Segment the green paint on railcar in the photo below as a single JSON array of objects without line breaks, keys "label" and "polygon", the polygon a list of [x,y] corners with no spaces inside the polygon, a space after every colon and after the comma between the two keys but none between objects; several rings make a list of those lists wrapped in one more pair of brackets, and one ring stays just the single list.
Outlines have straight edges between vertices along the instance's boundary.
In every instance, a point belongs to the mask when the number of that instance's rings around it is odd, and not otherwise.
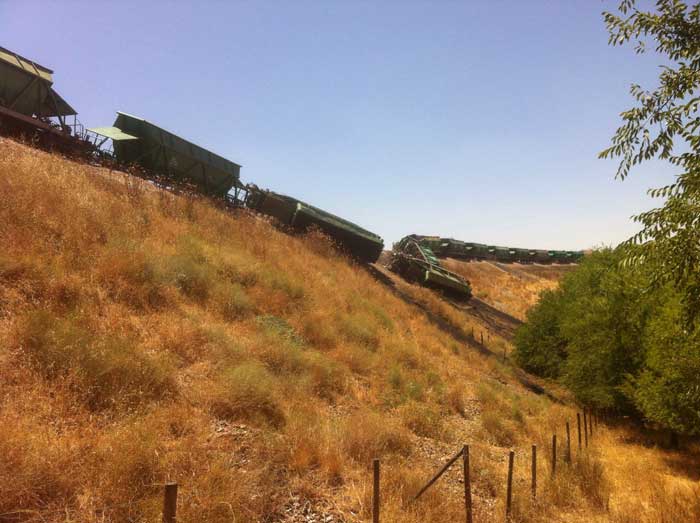
[{"label": "green paint on railcar", "polygon": [[25,116],[42,118],[71,116],[78,114],[53,88],[53,71],[39,64],[21,56],[7,49],[0,47],[0,106]]},{"label": "green paint on railcar", "polygon": [[95,128],[90,130],[112,140],[115,158],[123,164],[138,164],[148,171],[171,178],[176,182],[193,183],[199,190],[208,195],[223,197],[235,186],[240,186],[240,172],[241,166],[170,132],[144,119],[121,112],[119,112],[112,128]]},{"label": "green paint on railcar", "polygon": [[336,241],[343,248],[352,255],[362,261],[372,263],[378,259],[383,249],[383,240],[377,235],[361,227],[354,223],[292,197],[269,191],[264,191],[251,186],[246,204],[250,208],[267,215],[272,216],[282,223],[298,230],[303,231],[313,227],[318,228]]}]

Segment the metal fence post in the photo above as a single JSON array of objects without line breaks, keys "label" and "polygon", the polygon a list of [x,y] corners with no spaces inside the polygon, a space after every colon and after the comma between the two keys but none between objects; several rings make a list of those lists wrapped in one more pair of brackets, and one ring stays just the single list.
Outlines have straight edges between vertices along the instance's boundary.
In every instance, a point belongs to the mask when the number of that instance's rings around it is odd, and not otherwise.
[{"label": "metal fence post", "polygon": [[571,464],[571,453],[570,432],[570,426],[568,420],[566,423],[566,436],[567,440],[566,453],[566,461]]},{"label": "metal fence post", "polygon": [[556,471],[556,460],[557,456],[556,435],[555,433],[552,437],[552,475],[554,478]]}]

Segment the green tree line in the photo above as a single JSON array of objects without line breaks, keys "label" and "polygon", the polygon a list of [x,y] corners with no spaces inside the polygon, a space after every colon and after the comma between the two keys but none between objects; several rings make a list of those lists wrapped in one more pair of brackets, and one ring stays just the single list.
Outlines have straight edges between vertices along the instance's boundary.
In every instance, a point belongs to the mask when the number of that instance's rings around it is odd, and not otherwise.
[{"label": "green tree line", "polygon": [[700,435],[700,336],[697,330],[689,330],[684,317],[684,292],[669,284],[661,287],[653,282],[653,273],[639,266],[622,263],[629,255],[624,248],[596,250],[585,259],[577,269],[564,277],[559,288],[544,292],[539,303],[529,311],[526,323],[517,331],[515,358],[519,365],[535,374],[559,380],[571,390],[579,402],[592,408],[618,414],[632,415],[679,434]]}]

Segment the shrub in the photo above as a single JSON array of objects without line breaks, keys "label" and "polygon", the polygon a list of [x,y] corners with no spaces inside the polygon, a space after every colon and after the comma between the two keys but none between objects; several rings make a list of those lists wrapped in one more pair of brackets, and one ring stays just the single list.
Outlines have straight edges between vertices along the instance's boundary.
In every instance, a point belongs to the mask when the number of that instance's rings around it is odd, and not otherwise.
[{"label": "shrub", "polygon": [[491,410],[487,410],[482,413],[481,418],[482,426],[485,432],[492,437],[497,444],[501,446],[510,446],[513,442],[513,433],[511,428],[500,412]]},{"label": "shrub", "polygon": [[224,318],[229,321],[241,320],[251,315],[254,310],[254,306],[242,287],[237,284],[223,284],[216,288],[215,300],[218,309]]},{"label": "shrub", "polygon": [[304,345],[304,339],[298,335],[292,326],[283,318],[272,315],[264,315],[256,317],[256,322],[263,330],[264,334],[271,338],[276,338],[282,341],[298,345]]},{"label": "shrub", "polygon": [[424,404],[420,404],[414,401],[410,401],[401,407],[399,411],[401,417],[404,425],[416,435],[436,439],[441,438],[444,434],[444,430],[443,421],[440,413],[434,407]]},{"label": "shrub", "polygon": [[182,293],[191,298],[202,302],[207,299],[212,288],[218,280],[218,275],[211,265],[207,264],[207,259],[198,243],[190,236],[186,236],[179,241],[177,252],[165,260],[165,271],[170,280]]},{"label": "shrub", "polygon": [[407,455],[411,448],[410,438],[404,429],[392,419],[368,410],[362,410],[354,413],[345,420],[342,437],[342,445],[346,452],[357,461],[369,464],[370,460],[388,454],[394,454]]},{"label": "shrub", "polygon": [[445,401],[448,406],[456,413],[465,418],[466,412],[466,408],[464,400],[463,392],[461,386],[454,385],[449,387],[447,392],[445,396]]},{"label": "shrub", "polygon": [[289,454],[286,458],[292,469],[301,475],[307,474],[310,469],[320,469],[326,476],[329,483],[336,485],[342,483],[343,478],[344,464],[342,449],[338,448],[333,439],[333,429],[335,425],[320,417],[315,409],[303,405],[297,407],[289,417],[289,422],[285,427],[285,434],[289,443],[285,447],[284,452]]},{"label": "shrub", "polygon": [[303,285],[296,281],[294,281],[289,277],[287,272],[276,267],[270,267],[263,271],[261,281],[265,286],[273,290],[282,292],[287,298],[293,302],[298,302],[304,299],[305,295],[305,289]]},{"label": "shrub", "polygon": [[338,360],[344,363],[353,372],[360,375],[365,376],[369,374],[377,361],[378,357],[375,353],[371,353],[361,348],[354,345],[345,345],[333,351],[333,356]]},{"label": "shrub", "polygon": [[312,345],[320,349],[325,350],[334,348],[337,344],[338,335],[329,318],[322,314],[310,312],[304,315],[304,321],[303,330],[304,338]]},{"label": "shrub", "polygon": [[321,354],[312,352],[307,354],[306,359],[307,363],[306,378],[313,393],[325,399],[331,399],[337,394],[344,393],[347,387],[347,371],[340,364]]},{"label": "shrub", "polygon": [[285,417],[276,395],[277,383],[271,374],[262,365],[252,362],[246,362],[225,372],[223,379],[223,387],[212,406],[215,416],[226,419],[241,419],[258,424],[265,424],[280,428],[285,422]]},{"label": "shrub", "polygon": [[159,259],[126,241],[113,241],[99,261],[99,272],[101,284],[107,291],[112,298],[137,309],[162,308],[167,302],[167,293],[164,283],[163,276],[160,272]]},{"label": "shrub", "polygon": [[379,346],[380,340],[376,325],[368,317],[358,314],[342,315],[338,320],[340,331],[347,341],[358,344],[372,351],[376,350]]},{"label": "shrub", "polygon": [[139,348],[135,340],[121,336],[101,336],[92,330],[86,322],[78,317],[59,318],[46,311],[36,311],[29,314],[21,329],[20,338],[24,349],[34,367],[48,380],[69,375],[81,385],[76,391],[84,397],[88,406],[94,409],[98,409],[113,405],[134,405],[144,401],[161,398],[175,389],[171,366],[165,359],[148,356]]}]

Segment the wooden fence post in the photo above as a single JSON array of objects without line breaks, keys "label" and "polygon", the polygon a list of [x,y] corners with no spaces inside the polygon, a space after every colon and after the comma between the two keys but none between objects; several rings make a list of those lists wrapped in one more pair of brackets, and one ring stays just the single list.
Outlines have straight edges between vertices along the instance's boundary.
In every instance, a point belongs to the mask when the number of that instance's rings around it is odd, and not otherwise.
[{"label": "wooden fence post", "polygon": [[472,504],[471,491],[469,447],[470,446],[466,445],[463,448],[463,463],[464,485],[465,493],[464,491],[465,501],[466,523],[472,523]]},{"label": "wooden fence post", "polygon": [[588,436],[589,438],[588,429],[588,422],[586,410],[584,409],[583,415],[584,421],[584,440],[585,446],[587,449],[588,445]]},{"label": "wooden fence post", "polygon": [[553,434],[552,439],[552,475],[554,478],[556,471],[556,459],[557,457],[556,434]]},{"label": "wooden fence post", "polygon": [[481,337],[481,344],[483,347],[484,343],[484,339],[483,332],[482,330],[480,335]]},{"label": "wooden fence post", "polygon": [[380,464],[379,459],[373,459],[373,506],[372,519],[373,523],[379,523],[380,511]]},{"label": "wooden fence post", "polygon": [[568,420],[566,423],[566,436],[567,440],[566,453],[566,461],[571,464],[571,453],[570,432],[570,426]]},{"label": "wooden fence post", "polygon": [[533,443],[532,448],[532,452],[531,475],[531,488],[532,498],[534,499],[536,498],[537,482],[537,447]]},{"label": "wooden fence post", "polygon": [[579,453],[580,453],[582,446],[581,422],[581,420],[580,413],[577,412],[577,418],[578,438],[578,445]]},{"label": "wooden fence post", "polygon": [[444,464],[442,468],[431,478],[429,482],[425,484],[415,496],[414,495],[413,501],[417,500],[420,496],[440,478],[463,454],[463,448],[458,453],[453,456],[448,462]]},{"label": "wooden fence post", "polygon": [[514,451],[510,451],[509,454],[508,471],[507,484],[506,507],[506,522],[509,522],[510,520],[512,501],[512,483],[513,475],[514,455]]},{"label": "wooden fence post", "polygon": [[175,523],[176,519],[177,497],[178,486],[177,483],[171,482],[165,484],[164,489],[164,494],[162,518],[163,523]]}]

